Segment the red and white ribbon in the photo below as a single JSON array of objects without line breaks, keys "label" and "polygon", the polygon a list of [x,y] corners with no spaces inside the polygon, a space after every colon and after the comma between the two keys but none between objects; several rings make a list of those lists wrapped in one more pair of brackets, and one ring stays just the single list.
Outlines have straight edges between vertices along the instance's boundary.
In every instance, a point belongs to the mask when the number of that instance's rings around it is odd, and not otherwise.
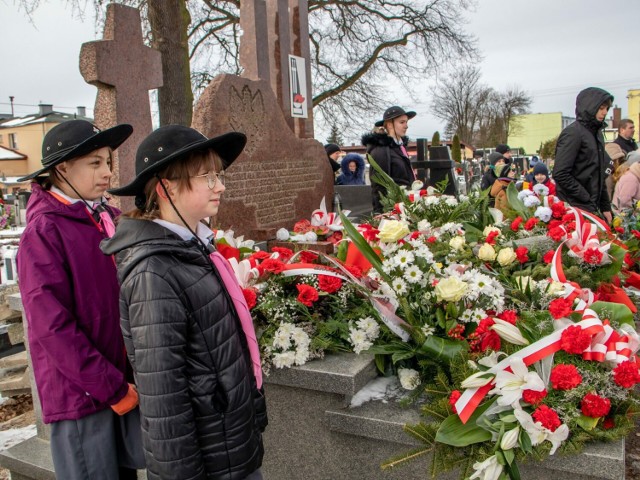
[{"label": "red and white ribbon", "polygon": [[[486,372],[494,375],[508,368],[512,359],[519,358],[528,366],[553,354],[561,349],[562,332],[571,326],[578,326],[593,337],[592,344],[582,357],[596,361],[607,361],[614,365],[633,358],[640,344],[637,334],[633,335],[626,329],[608,334],[604,324],[593,310],[586,309],[580,322],[567,325],[538,341],[522,349],[501,361]],[[455,407],[462,422],[466,423],[478,406],[493,387],[495,381],[491,381],[482,387],[466,389],[456,403]],[[600,345],[605,345],[606,354],[601,355],[603,349]],[[595,358],[587,358],[591,356]]]},{"label": "red and white ribbon", "polygon": [[[342,222],[339,215],[334,212],[327,212],[325,196],[323,197],[319,209],[314,210],[312,213],[310,222],[312,226],[319,227],[325,226],[334,231],[343,230]],[[344,215],[347,216],[351,213],[350,210],[343,210]]]}]

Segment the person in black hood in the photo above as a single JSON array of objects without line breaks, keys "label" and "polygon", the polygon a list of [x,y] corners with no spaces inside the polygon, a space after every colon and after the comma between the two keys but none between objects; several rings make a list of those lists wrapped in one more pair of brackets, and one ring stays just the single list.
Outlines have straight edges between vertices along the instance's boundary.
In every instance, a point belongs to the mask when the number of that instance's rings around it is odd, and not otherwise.
[{"label": "person in black hood", "polygon": [[[400,186],[410,187],[416,178],[412,168],[406,148],[408,144],[408,139],[405,135],[408,127],[408,121],[417,115],[412,111],[407,112],[399,106],[392,106],[384,112],[383,119],[376,122],[373,132],[363,135],[361,143],[367,147],[367,152],[383,170],[387,174]],[[385,189],[375,181],[375,172],[373,169],[371,175],[373,213],[382,213],[382,206],[380,200],[380,196],[386,193]]]},{"label": "person in black hood", "polygon": [[553,172],[558,197],[573,206],[589,212],[598,214],[611,223],[612,217],[610,199],[605,185],[606,171],[610,160],[605,156],[603,130],[606,126],[605,120],[607,113],[613,102],[613,95],[599,88],[589,87],[578,94],[576,101],[576,121],[565,128],[561,133],[557,142]]}]

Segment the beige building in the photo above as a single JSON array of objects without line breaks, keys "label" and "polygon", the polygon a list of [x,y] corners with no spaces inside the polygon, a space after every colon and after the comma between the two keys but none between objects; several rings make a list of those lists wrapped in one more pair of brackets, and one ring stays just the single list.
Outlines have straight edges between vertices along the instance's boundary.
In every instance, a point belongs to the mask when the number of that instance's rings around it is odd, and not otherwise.
[{"label": "beige building", "polygon": [[507,143],[513,149],[522,148],[527,155],[533,155],[539,151],[541,144],[556,137],[567,126],[575,120],[575,118],[565,116],[560,112],[554,112],[550,113],[543,113],[516,115],[512,118],[510,126],[510,132]]},{"label": "beige building", "polygon": [[78,107],[77,113],[73,114],[63,113],[54,111],[52,105],[40,104],[38,113],[23,117],[6,119],[0,123],[0,187],[10,190],[20,187],[28,188],[29,182],[21,184],[16,183],[17,178],[41,168],[41,149],[43,138],[48,131],[58,124],[69,120],[78,119],[93,120],[86,117],[85,107]]}]

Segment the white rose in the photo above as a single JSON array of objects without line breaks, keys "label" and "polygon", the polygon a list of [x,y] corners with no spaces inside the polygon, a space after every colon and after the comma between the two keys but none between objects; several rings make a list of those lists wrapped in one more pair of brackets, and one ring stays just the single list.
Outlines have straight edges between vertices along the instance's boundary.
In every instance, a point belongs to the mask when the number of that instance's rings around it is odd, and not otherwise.
[{"label": "white rose", "polygon": [[486,243],[479,249],[478,254],[478,256],[481,260],[486,261],[492,261],[496,259],[496,254],[495,250],[492,245]]},{"label": "white rose", "polygon": [[386,220],[381,226],[378,236],[381,241],[387,243],[393,243],[403,238],[410,233],[408,226],[404,222],[392,220]]},{"label": "white rose", "polygon": [[304,233],[305,240],[309,242],[313,242],[317,241],[318,238],[316,233],[312,231],[311,231]]},{"label": "white rose", "polygon": [[412,369],[400,368],[398,371],[398,377],[402,387],[407,390],[414,390],[421,383],[420,378],[418,372]]},{"label": "white rose", "polygon": [[280,241],[284,241],[289,240],[290,236],[290,235],[288,230],[284,228],[280,228],[276,233],[276,239]]},{"label": "white rose", "polygon": [[505,247],[507,248],[502,248],[499,252],[497,256],[497,260],[499,264],[503,267],[509,265],[515,261],[517,257],[514,251],[511,247]]},{"label": "white rose", "polygon": [[452,248],[453,249],[457,251],[463,250],[463,248],[466,242],[465,237],[461,236],[454,236],[449,242],[449,244]]},{"label": "white rose", "polygon": [[561,294],[564,294],[565,287],[563,283],[555,281],[551,281],[547,290],[547,294],[553,296]]},{"label": "white rose", "polygon": [[437,283],[435,291],[438,300],[451,301],[455,302],[460,300],[468,290],[468,284],[455,277],[449,277]]}]

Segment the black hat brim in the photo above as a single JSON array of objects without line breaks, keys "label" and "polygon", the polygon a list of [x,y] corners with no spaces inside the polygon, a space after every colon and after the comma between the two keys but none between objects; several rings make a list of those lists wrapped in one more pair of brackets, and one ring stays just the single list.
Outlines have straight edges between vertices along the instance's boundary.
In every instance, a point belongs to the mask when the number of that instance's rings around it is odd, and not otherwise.
[{"label": "black hat brim", "polygon": [[17,180],[20,182],[32,179],[47,173],[48,170],[65,161],[75,158],[81,157],[101,148],[105,147],[109,147],[113,150],[117,149],[133,132],[133,127],[128,124],[121,124],[99,132],[67,151],[55,153],[42,159],[43,168]]},{"label": "black hat brim", "polygon": [[409,112],[399,113],[386,119],[381,119],[383,120],[376,121],[374,125],[377,127],[381,127],[383,126],[385,121],[394,119],[403,115],[407,115],[407,116],[409,120],[415,117],[417,112],[413,111],[407,111]]},{"label": "black hat brim", "polygon": [[153,175],[173,161],[193,152],[209,150],[212,149],[222,158],[223,169],[227,169],[238,157],[246,145],[247,139],[245,134],[238,132],[230,132],[219,136],[206,140],[193,143],[175,151],[161,160],[156,162],[136,175],[132,182],[122,187],[108,190],[109,194],[120,196],[134,196],[143,192],[145,186],[148,181]]}]

